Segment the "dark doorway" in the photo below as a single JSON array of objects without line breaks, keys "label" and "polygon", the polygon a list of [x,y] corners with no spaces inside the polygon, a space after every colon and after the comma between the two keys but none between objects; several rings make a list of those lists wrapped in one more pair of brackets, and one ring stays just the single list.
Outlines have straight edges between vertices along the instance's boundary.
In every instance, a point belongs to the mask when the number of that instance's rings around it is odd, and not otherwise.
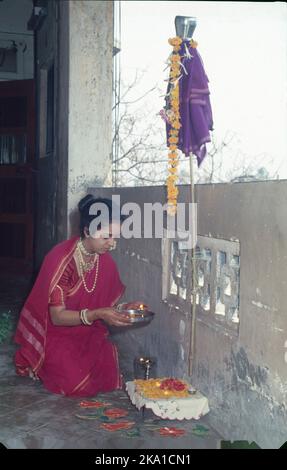
[{"label": "dark doorway", "polygon": [[33,218],[34,214],[33,205],[33,196],[35,161],[35,94],[34,79],[24,80],[6,81],[0,82],[0,268],[19,273],[31,273],[33,268]]}]

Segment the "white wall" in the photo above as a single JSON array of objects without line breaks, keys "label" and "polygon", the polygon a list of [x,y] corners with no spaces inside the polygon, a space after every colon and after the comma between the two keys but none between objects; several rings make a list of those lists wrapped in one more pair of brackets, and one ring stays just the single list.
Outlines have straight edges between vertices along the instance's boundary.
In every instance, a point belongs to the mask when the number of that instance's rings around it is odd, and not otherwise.
[{"label": "white wall", "polygon": [[69,1],[69,25],[70,29],[69,50],[69,115],[68,119],[69,135],[68,209],[69,213],[75,208],[80,198],[84,195],[88,187],[105,186],[108,182],[108,177],[111,167],[112,107],[113,45],[113,1]]}]

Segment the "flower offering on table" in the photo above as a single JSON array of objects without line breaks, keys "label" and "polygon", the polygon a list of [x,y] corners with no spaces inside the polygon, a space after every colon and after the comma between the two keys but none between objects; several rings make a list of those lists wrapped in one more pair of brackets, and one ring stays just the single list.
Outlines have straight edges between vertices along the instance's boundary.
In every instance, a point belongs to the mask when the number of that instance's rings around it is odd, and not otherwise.
[{"label": "flower offering on table", "polygon": [[159,379],[137,380],[126,382],[126,389],[132,403],[139,409],[143,407],[151,409],[154,414],[164,419],[198,419],[209,412],[208,400],[200,392],[195,390],[184,380],[172,378],[157,378]]}]

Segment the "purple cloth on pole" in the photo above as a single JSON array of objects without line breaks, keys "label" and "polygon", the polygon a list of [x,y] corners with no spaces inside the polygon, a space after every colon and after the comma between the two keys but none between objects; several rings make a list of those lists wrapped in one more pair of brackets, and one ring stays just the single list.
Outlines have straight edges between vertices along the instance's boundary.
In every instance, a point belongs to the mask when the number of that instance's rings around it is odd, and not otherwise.
[{"label": "purple cloth on pole", "polygon": [[[179,132],[179,139],[178,148],[188,157],[192,152],[197,158],[198,165],[199,167],[206,155],[206,143],[211,141],[210,136],[210,132],[213,128],[213,123],[212,112],[209,95],[210,94],[208,85],[209,81],[204,69],[202,60],[196,48],[192,48],[189,44],[189,41],[183,41],[179,53],[182,58],[181,62],[185,68],[181,67],[181,77],[179,81],[180,113],[180,121],[182,126]],[[192,58],[183,57],[186,51],[186,46]],[[171,127],[167,122],[167,136]],[[169,105],[167,101],[167,109]]]}]

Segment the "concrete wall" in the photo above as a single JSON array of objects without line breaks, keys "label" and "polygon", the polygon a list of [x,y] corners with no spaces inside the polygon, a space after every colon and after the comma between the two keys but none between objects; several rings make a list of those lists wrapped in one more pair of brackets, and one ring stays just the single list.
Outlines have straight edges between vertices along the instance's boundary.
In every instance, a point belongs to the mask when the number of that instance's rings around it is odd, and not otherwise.
[{"label": "concrete wall", "polygon": [[18,50],[17,57],[17,72],[2,72],[0,67],[0,80],[9,80],[30,79],[34,77],[34,46],[33,31],[27,31],[27,23],[31,15],[33,4],[32,0],[4,0],[0,2],[0,47],[6,47],[10,45],[10,41],[15,41]]},{"label": "concrete wall", "polygon": [[70,59],[69,82],[69,141],[68,198],[68,212],[71,213],[82,196],[86,194],[86,189],[91,186],[101,186],[110,184],[108,178],[111,166],[112,112],[113,38],[113,1],[69,1],[69,55]]},{"label": "concrete wall", "polygon": [[[192,383],[208,396],[211,410],[210,420],[226,439],[247,439],[267,448],[277,448],[286,441],[287,392],[287,321],[285,296],[287,276],[287,220],[286,215],[287,181],[271,182],[201,185],[196,188],[196,200],[198,204],[198,234],[227,240],[236,239],[240,241],[240,317],[239,336],[233,335],[198,318],[196,324],[196,359]],[[187,377],[191,318],[190,313],[174,309],[161,301],[162,258],[160,240],[132,240],[120,240],[115,256],[123,281],[127,286],[125,300],[143,299],[157,315],[152,323],[148,326],[115,333],[114,338],[119,346],[121,365],[127,378],[133,377],[133,360],[136,356],[144,354],[156,356],[158,363],[158,375],[167,376]],[[121,197],[121,202],[131,201],[139,203],[165,201],[165,193],[163,187],[147,188],[125,188],[115,190]],[[180,201],[188,200],[188,187],[180,187]],[[95,194],[110,195],[115,193],[113,189],[95,190]]]},{"label": "concrete wall", "polygon": [[36,255],[36,267],[39,267],[45,253],[55,244],[78,230],[78,224],[76,207],[79,200],[90,185],[99,186],[109,183],[108,175],[111,169],[112,95],[113,51],[113,1],[48,1],[48,14],[41,28],[37,33],[37,68],[38,114],[40,121],[41,115],[41,86],[40,81],[41,73],[54,61],[55,81],[55,145],[53,154],[41,155],[41,139],[45,129],[41,130],[39,122],[38,129],[38,150],[39,162]]}]

